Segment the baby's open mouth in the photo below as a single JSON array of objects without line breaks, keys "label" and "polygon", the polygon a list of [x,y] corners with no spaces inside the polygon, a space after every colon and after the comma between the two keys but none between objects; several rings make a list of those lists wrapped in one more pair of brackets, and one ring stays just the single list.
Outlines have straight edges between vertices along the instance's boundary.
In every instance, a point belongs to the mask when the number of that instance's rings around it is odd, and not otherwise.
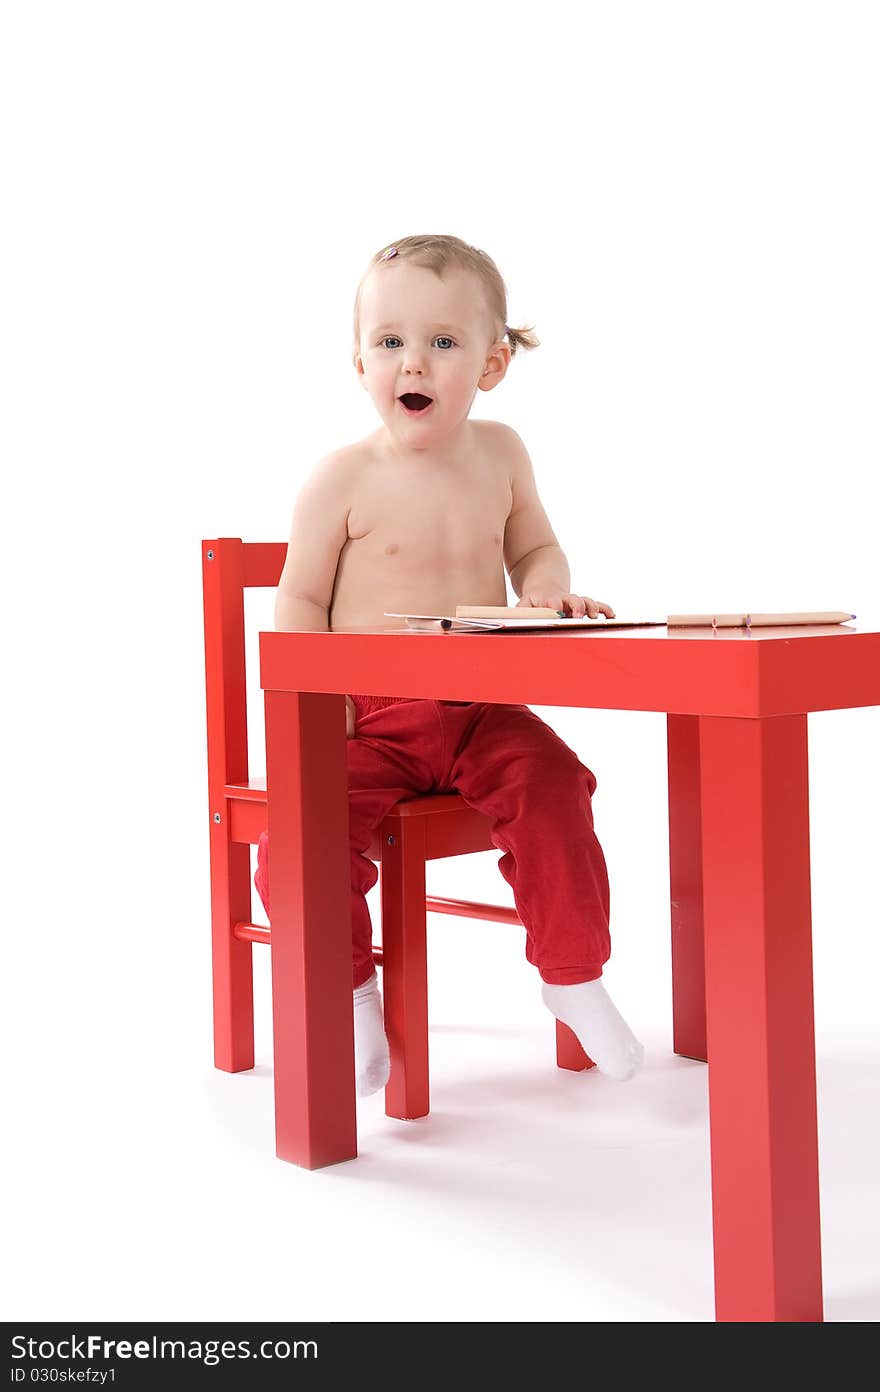
[{"label": "baby's open mouth", "polygon": [[432,403],[432,398],[418,393],[407,393],[402,395],[399,399],[407,410],[414,413],[419,413],[429,407]]}]

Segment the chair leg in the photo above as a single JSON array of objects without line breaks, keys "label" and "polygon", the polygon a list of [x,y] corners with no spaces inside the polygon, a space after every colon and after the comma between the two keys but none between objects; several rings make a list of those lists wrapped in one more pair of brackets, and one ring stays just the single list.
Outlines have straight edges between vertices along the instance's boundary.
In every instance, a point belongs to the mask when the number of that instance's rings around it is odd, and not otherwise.
[{"label": "chair leg", "polygon": [[214,1026],[214,1059],[216,1068],[232,1072],[248,1070],[254,1067],[254,1040],[252,944],[232,937],[235,922],[250,922],[251,909],[249,845],[229,842],[227,825],[212,823],[210,852]]},{"label": "chair leg", "polygon": [[386,1115],[401,1119],[414,1119],[429,1114],[425,845],[425,830],[422,818],[387,819],[382,825],[381,896],[384,1016],[391,1061],[390,1077],[384,1093]]},{"label": "chair leg", "polygon": [[577,1037],[569,1027],[557,1020],[556,1025],[556,1058],[558,1067],[574,1071],[582,1071],[596,1066],[583,1049]]}]

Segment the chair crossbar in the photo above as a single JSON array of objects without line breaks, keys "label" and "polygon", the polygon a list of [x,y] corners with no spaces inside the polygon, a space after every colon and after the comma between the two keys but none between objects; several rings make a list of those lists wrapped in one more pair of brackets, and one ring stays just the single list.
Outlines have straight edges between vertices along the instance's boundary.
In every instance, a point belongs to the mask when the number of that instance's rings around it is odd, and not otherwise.
[{"label": "chair crossbar", "polygon": [[[431,896],[425,896],[426,911],[518,925],[522,922],[515,909],[477,902]],[[233,935],[240,940],[271,945],[271,930],[265,927],[248,923],[236,923],[233,930]],[[374,961],[381,961],[381,948],[373,948]]]}]

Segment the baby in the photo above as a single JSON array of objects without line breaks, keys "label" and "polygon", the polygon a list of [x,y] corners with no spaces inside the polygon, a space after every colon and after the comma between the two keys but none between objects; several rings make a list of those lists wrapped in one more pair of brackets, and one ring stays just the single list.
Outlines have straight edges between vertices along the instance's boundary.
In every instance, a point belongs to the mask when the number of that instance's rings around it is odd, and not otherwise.
[{"label": "baby", "polygon": [[[279,631],[405,627],[384,613],[454,614],[456,604],[507,605],[505,568],[521,606],[547,606],[573,616],[615,617],[611,607],[570,590],[569,567],[539,499],[528,453],[515,430],[497,421],[468,419],[477,390],[489,392],[503,380],[515,350],[539,345],[531,330],[508,327],[505,284],[492,258],[454,236],[408,236],[375,255],[360,281],[354,309],[354,366],[383,423],[373,434],[322,458],[302,487],[295,504],[288,550],[277,593],[274,624]],[[526,931],[526,956],[542,976],[542,998],[551,1012],[572,1029],[599,1070],[621,1081],[634,1076],[645,1053],[602,986],[602,967],[610,955],[608,876],[590,812],[596,779],[555,732],[525,706],[352,695],[346,697],[351,854],[355,1062],[359,1096],[377,1092],[389,1079],[389,1060],[365,897],[379,876],[366,852],[383,817],[400,798],[454,790],[490,818],[492,840],[504,853],[498,862]],[[268,915],[268,838],[259,840],[256,885]]]}]

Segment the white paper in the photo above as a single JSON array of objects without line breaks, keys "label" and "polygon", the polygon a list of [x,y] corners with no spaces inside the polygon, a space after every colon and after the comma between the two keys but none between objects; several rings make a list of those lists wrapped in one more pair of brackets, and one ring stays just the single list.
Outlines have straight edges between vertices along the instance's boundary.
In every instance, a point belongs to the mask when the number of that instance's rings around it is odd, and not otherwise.
[{"label": "white paper", "polygon": [[525,612],[521,618],[481,618],[450,615],[402,614],[385,612],[384,617],[404,618],[409,627],[426,630],[442,629],[453,630],[532,630],[578,628],[597,629],[615,627],[665,626],[666,620],[653,619],[599,618],[529,618]]}]

